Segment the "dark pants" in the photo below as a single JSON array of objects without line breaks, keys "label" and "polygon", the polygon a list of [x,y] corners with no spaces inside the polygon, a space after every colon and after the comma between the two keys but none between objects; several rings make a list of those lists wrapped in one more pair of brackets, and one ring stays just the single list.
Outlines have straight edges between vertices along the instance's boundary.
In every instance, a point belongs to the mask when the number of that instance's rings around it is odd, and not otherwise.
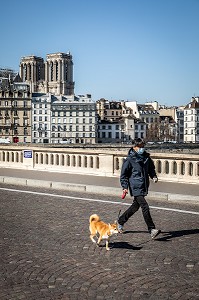
[{"label": "dark pants", "polygon": [[149,206],[144,196],[140,195],[141,196],[134,196],[134,199],[132,205],[119,217],[118,222],[119,224],[124,225],[133,214],[137,211],[138,211],[139,207],[141,207],[143,216],[148,228],[148,230],[150,233],[152,228],[153,229],[155,228],[155,224],[154,224],[150,213]]}]

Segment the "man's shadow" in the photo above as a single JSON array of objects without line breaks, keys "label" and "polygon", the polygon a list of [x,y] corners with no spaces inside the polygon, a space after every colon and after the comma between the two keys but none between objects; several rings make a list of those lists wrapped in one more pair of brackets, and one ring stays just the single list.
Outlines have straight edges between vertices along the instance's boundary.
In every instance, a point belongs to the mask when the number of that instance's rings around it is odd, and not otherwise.
[{"label": "man's shadow", "polygon": [[[183,229],[185,230],[171,231],[165,232],[161,232],[161,233],[159,237],[155,240],[162,241],[168,241],[174,238],[190,235],[197,234],[199,234],[199,229]],[[161,235],[162,233],[163,235],[162,237]]]},{"label": "man's shadow", "polygon": [[[174,238],[190,235],[197,234],[199,234],[199,230],[198,228],[196,229],[187,229],[175,231],[166,231],[168,232],[161,231],[160,235],[156,238],[153,240],[160,241],[169,241]],[[124,231],[123,235],[124,234],[127,234],[132,233],[130,234],[137,233],[144,233],[147,231]],[[141,245],[145,244],[151,241],[151,239],[148,240],[141,243],[136,246],[137,247]]]}]

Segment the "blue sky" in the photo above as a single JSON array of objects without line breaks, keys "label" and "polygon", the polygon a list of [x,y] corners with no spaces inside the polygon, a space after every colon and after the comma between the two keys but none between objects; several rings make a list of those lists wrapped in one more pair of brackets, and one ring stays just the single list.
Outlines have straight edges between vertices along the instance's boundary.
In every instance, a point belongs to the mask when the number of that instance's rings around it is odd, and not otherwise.
[{"label": "blue sky", "polygon": [[90,93],[95,101],[103,97],[109,100],[136,100],[139,104],[148,101],[155,101],[170,106],[187,104],[194,95],[199,97],[199,0],[99,0],[59,0],[55,1],[39,0],[1,1],[1,33],[0,56],[0,67],[9,67],[18,71],[21,57],[29,55],[34,55],[46,58],[46,54],[70,51],[73,56],[74,68],[75,94],[83,94]]}]

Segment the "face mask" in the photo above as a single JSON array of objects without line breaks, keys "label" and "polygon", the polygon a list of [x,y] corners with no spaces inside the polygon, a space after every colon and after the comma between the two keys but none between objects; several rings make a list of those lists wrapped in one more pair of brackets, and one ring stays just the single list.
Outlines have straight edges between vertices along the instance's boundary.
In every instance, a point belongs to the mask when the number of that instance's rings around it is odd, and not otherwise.
[{"label": "face mask", "polygon": [[142,154],[144,153],[145,149],[146,148],[138,148],[137,153],[141,155]]}]

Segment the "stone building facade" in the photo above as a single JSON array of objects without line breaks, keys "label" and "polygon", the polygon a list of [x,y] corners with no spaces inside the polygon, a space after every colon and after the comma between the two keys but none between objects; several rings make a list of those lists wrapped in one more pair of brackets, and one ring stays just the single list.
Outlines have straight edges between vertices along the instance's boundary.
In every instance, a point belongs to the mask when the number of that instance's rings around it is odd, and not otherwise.
[{"label": "stone building facade", "polygon": [[10,142],[23,142],[21,143],[27,142],[31,142],[31,94],[29,90],[29,86],[27,84],[16,82],[18,83],[13,83],[5,88],[0,88],[0,138],[9,138]]},{"label": "stone building facade", "polygon": [[199,143],[199,97],[192,97],[191,102],[187,104],[184,110],[184,142]]},{"label": "stone building facade", "polygon": [[51,104],[53,96],[51,94],[33,93],[32,96],[32,142],[35,143],[51,143]]},{"label": "stone building facade", "polygon": [[51,119],[51,143],[70,143],[93,144],[97,142],[97,122],[96,103],[91,99],[91,95],[83,95],[73,96],[75,95],[68,96],[62,95],[64,96],[54,96],[52,100],[51,107],[52,118]]}]

